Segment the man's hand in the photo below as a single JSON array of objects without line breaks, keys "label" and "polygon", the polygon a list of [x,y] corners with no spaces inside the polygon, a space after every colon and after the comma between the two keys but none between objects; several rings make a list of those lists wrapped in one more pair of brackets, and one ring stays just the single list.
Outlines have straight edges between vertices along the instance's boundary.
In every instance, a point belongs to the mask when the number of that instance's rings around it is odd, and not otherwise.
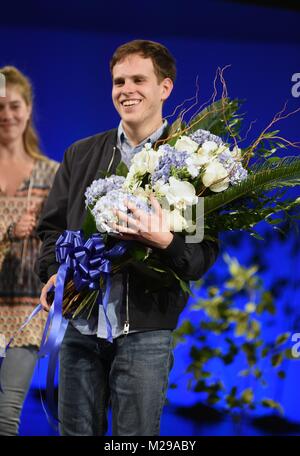
[{"label": "man's hand", "polygon": [[120,221],[124,222],[124,225],[116,224],[112,225],[113,229],[119,232],[123,240],[133,240],[142,242],[150,246],[162,249],[166,249],[173,239],[173,235],[169,229],[169,226],[164,216],[161,206],[155,197],[151,195],[150,200],[154,212],[147,213],[137,208],[134,204],[127,202],[128,209],[132,212],[132,216],[127,215],[120,211],[115,211]]},{"label": "man's hand", "polygon": [[53,274],[55,275],[52,275],[42,289],[40,297],[40,302],[42,306],[45,311],[49,311],[50,309],[51,304],[48,303],[47,298],[47,294],[51,287],[56,285],[56,282],[57,274]]}]

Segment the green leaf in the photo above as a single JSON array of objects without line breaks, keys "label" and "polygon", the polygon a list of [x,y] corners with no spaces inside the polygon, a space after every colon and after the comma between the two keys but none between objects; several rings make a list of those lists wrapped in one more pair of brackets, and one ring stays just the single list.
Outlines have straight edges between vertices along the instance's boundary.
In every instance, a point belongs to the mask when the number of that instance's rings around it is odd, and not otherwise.
[{"label": "green leaf", "polygon": [[290,338],[291,334],[290,332],[286,332],[286,333],[279,334],[276,339],[275,344],[277,346],[281,345],[288,341]]},{"label": "green leaf", "polygon": [[83,223],[82,228],[84,235],[84,236],[86,239],[92,235],[93,234],[98,232],[96,225],[95,219],[94,218],[89,207],[86,210],[86,216]]},{"label": "green leaf", "polygon": [[264,241],[265,239],[263,237],[253,230],[252,230],[250,234],[251,236],[258,240]]},{"label": "green leaf", "polygon": [[277,367],[282,363],[283,359],[283,354],[281,353],[277,353],[272,356],[271,362],[273,367]]},{"label": "green leaf", "polygon": [[181,336],[184,335],[190,335],[194,334],[195,330],[195,329],[190,320],[184,320],[180,326],[174,332],[174,334]]},{"label": "green leaf", "polygon": [[126,164],[122,161],[118,164],[118,165],[116,169],[116,174],[117,176],[121,176],[126,177],[128,173],[128,168]]},{"label": "green leaf", "polygon": [[242,370],[238,372],[238,376],[245,377],[250,375],[250,371],[249,369],[246,369]]},{"label": "green leaf", "polygon": [[281,405],[275,401],[271,399],[267,398],[263,398],[265,399],[262,399],[261,404],[265,407],[278,410],[281,415],[285,414],[284,413],[284,411]]},{"label": "green leaf", "polygon": [[281,370],[280,369],[277,374],[280,379],[285,379],[286,377],[286,375],[285,371]]},{"label": "green leaf", "polygon": [[172,138],[167,140],[169,145],[174,146],[180,135],[184,134],[182,133],[185,127],[185,125],[182,121],[181,117],[178,117],[171,125],[168,131],[168,138]]},{"label": "green leaf", "polygon": [[261,357],[264,358],[268,355],[271,349],[269,348],[271,347],[264,347],[262,350]]},{"label": "green leaf", "polygon": [[143,245],[138,245],[131,250],[131,255],[134,260],[139,261],[144,261],[148,256],[149,255],[147,247],[141,246]]},{"label": "green leaf", "polygon": [[249,404],[251,404],[253,402],[254,398],[254,394],[252,389],[250,388],[246,388],[241,394],[241,399],[244,403]]},{"label": "green leaf", "polygon": [[241,105],[241,101],[237,99],[233,100],[227,98],[223,98],[214,102],[210,105],[204,108],[197,116],[193,117],[189,123],[188,132],[189,135],[199,129],[207,130],[216,135],[226,137],[229,135],[234,136],[238,136],[241,118],[237,116],[237,112]]},{"label": "green leaf", "polygon": [[189,282],[182,280],[172,269],[171,271],[172,273],[179,282],[179,283],[181,287],[184,292],[185,293],[193,297],[194,297],[194,294],[191,288],[190,287]]}]

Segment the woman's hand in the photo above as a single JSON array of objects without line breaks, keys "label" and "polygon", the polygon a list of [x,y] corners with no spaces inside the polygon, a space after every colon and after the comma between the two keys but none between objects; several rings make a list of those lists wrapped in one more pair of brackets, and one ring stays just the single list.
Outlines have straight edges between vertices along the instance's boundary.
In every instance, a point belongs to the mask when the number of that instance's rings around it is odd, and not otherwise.
[{"label": "woman's hand", "polygon": [[23,239],[30,236],[35,228],[37,223],[37,211],[35,207],[31,207],[27,212],[23,214],[17,223],[15,224],[14,229],[13,236],[18,239]]}]

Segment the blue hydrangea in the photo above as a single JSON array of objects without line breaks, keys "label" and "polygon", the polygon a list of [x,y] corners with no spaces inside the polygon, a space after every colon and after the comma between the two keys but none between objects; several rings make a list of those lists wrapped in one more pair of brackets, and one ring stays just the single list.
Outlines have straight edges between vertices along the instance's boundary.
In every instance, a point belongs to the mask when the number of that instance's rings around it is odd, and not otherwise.
[{"label": "blue hydrangea", "polygon": [[93,206],[99,198],[112,190],[117,190],[121,188],[125,180],[125,178],[121,176],[112,175],[112,176],[95,180],[92,183],[87,189],[85,193],[85,198],[86,198],[85,202],[86,206]]},{"label": "blue hydrangea", "polygon": [[224,167],[227,170],[229,177],[231,185],[235,185],[239,183],[243,180],[247,178],[248,173],[246,169],[244,169],[240,161],[236,161],[232,155],[229,150],[225,150],[218,156],[218,160]]},{"label": "blue hydrangea", "polygon": [[159,151],[164,153],[160,158],[158,165],[154,171],[151,180],[153,186],[158,180],[162,180],[165,184],[168,181],[171,174],[171,168],[182,169],[187,166],[186,161],[190,154],[186,152],[182,151],[178,151],[167,144],[160,146]]},{"label": "blue hydrangea", "polygon": [[202,145],[204,142],[211,141],[215,142],[218,146],[222,145],[223,143],[222,139],[220,137],[213,134],[206,130],[202,129],[199,129],[190,135],[189,135],[191,139],[197,143],[197,144]]},{"label": "blue hydrangea", "polygon": [[99,198],[92,210],[92,213],[95,219],[96,224],[98,231],[103,232],[113,232],[113,229],[111,228],[111,224],[118,221],[118,217],[114,214],[114,210],[119,210],[125,213],[130,213],[125,203],[127,200],[131,202],[138,208],[146,212],[150,212],[152,210],[150,206],[143,200],[136,196],[126,192],[118,190],[111,190],[105,195]]}]

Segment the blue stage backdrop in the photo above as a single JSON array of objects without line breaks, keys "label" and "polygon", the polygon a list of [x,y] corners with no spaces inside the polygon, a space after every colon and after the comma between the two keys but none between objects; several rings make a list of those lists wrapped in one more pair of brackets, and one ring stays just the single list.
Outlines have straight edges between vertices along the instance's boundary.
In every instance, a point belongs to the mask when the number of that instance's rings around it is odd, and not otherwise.
[{"label": "blue stage backdrop", "polygon": [[[178,75],[173,94],[166,104],[164,114],[168,117],[181,102],[195,95],[197,77],[199,88],[199,104],[203,103],[211,97],[213,90],[213,81],[218,67],[231,66],[224,72],[229,96],[246,100],[243,106],[246,130],[251,121],[255,122],[248,136],[249,141],[258,135],[287,101],[289,111],[300,107],[300,98],[292,96],[293,74],[299,73],[300,37],[293,27],[300,24],[300,13],[228,2],[192,2],[182,16],[175,3],[167,2],[164,7],[157,3],[154,12],[133,2],[139,9],[139,13],[118,15],[118,2],[107,8],[112,15],[102,17],[100,2],[82,2],[82,24],[80,20],[79,2],[74,2],[77,21],[72,10],[68,19],[69,2],[53,2],[57,7],[57,16],[53,11],[47,23],[40,8],[30,10],[35,19],[29,14],[13,16],[9,10],[7,18],[0,9],[0,65],[11,64],[17,66],[31,78],[35,89],[36,107],[35,119],[45,153],[60,161],[66,148],[76,140],[116,126],[119,120],[111,101],[111,79],[109,71],[109,59],[117,46],[131,39],[144,38],[160,41],[168,47],[177,59]],[[272,328],[266,328],[268,334],[288,331],[300,333],[299,288],[299,241],[295,232],[291,231],[283,242],[269,229],[266,244],[238,233],[223,237],[222,253],[227,252],[246,266],[253,264],[254,252],[258,252],[262,266],[261,275],[266,287],[278,284],[276,299],[277,316]],[[300,421],[300,392],[299,387],[300,361],[292,360],[287,367],[287,378],[283,382],[275,376],[270,379],[271,395],[284,406],[287,418]],[[184,372],[188,359],[188,344],[176,349],[176,364],[171,376],[171,382],[179,383],[178,389],[169,390],[169,399],[172,404],[191,405],[200,400],[199,394],[187,392]],[[300,113],[281,122],[280,126],[282,135],[294,141],[300,141]],[[220,284],[225,276],[224,261],[221,254],[211,273]],[[215,366],[221,378],[233,384],[236,380],[235,374],[223,366]],[[181,318],[199,319],[199,313],[187,311]],[[85,11],[89,7],[99,15],[93,18]],[[289,154],[298,154],[300,150],[294,149]],[[26,2],[33,8],[35,2]],[[238,246],[233,242],[239,239]],[[187,23],[190,16],[191,26]],[[116,12],[114,18],[112,7]]]}]

